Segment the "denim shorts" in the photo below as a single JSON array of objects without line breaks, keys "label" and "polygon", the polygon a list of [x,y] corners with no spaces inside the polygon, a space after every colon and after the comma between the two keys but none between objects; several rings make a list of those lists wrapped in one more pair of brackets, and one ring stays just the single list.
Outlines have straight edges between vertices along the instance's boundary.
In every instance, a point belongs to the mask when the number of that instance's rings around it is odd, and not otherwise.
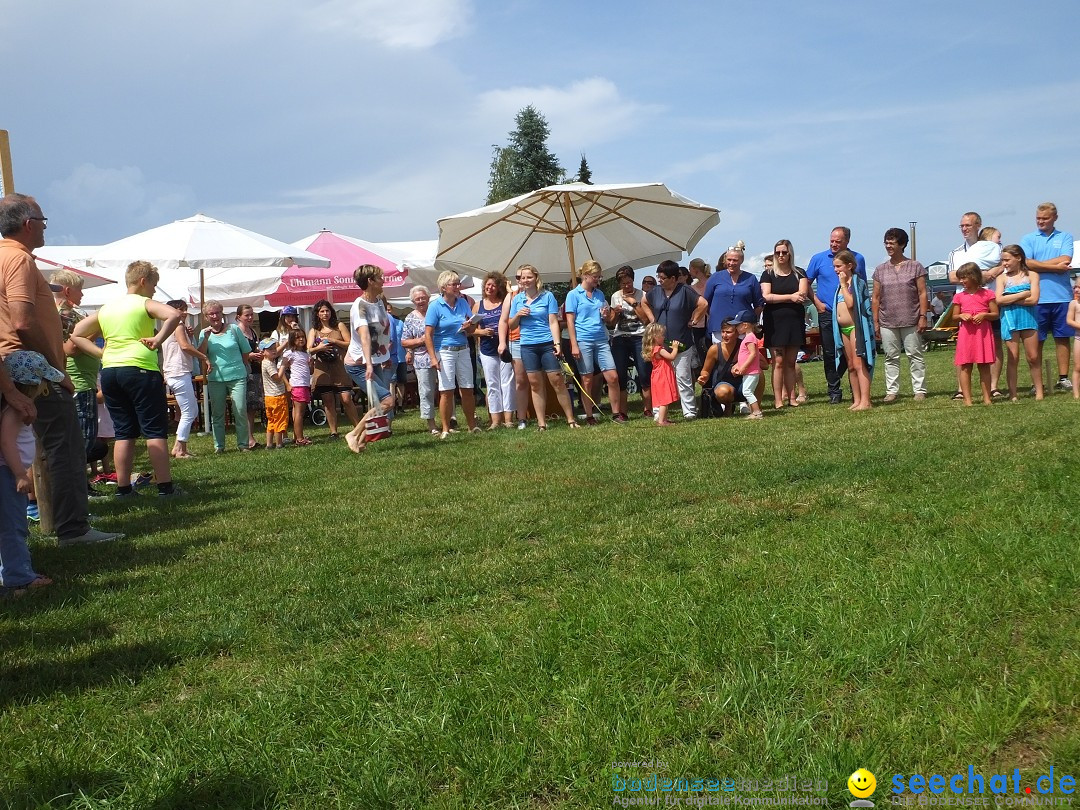
[{"label": "denim shorts", "polygon": [[521,360],[522,358],[521,347],[520,340],[514,340],[509,342],[509,348],[512,360]]},{"label": "denim shorts", "polygon": [[559,372],[559,362],[554,353],[554,342],[549,342],[538,344],[521,345],[522,360],[527,373],[544,372]]},{"label": "denim shorts", "polygon": [[580,373],[589,375],[594,374],[597,370],[602,371],[615,370],[615,364],[610,346],[606,341],[601,343],[579,343],[578,346],[581,356],[578,364]]},{"label": "denim shorts", "polygon": [[165,439],[168,434],[167,402],[164,378],[160,372],[134,367],[110,367],[101,370],[101,387],[106,406],[114,424],[116,440],[132,440],[142,436],[148,439]]},{"label": "denim shorts", "polygon": [[[395,370],[391,368],[385,368],[380,364],[374,364],[373,369],[373,375],[372,382],[377,398],[381,402],[390,396],[390,386]],[[346,364],[345,368],[351,380],[367,395],[366,365],[350,365]],[[388,413],[392,418],[393,414],[392,408]],[[375,403],[369,403],[369,407],[373,407]]]}]

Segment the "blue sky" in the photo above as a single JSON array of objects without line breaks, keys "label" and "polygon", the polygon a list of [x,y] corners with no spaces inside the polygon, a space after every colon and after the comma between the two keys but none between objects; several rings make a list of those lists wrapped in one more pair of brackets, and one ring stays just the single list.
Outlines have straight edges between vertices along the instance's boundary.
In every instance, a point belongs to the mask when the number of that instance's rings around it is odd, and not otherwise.
[{"label": "blue sky", "polygon": [[882,232],[918,220],[918,257],[927,264],[959,243],[959,216],[972,208],[1013,241],[1034,228],[1034,207],[1045,199],[1058,203],[1061,229],[1080,233],[1078,3],[1026,9],[1014,2],[888,4],[844,2],[482,2],[470,0],[186,0],[182,3],[109,0],[95,3],[0,1],[0,25],[9,67],[0,127],[11,132],[16,189],[36,195],[50,218],[48,237],[55,244],[101,244],[199,211],[290,242],[324,227],[374,241],[435,239],[437,218],[483,205],[492,144],[504,144],[517,110],[530,102],[549,118],[552,149],[571,173],[585,152],[597,182],[663,181],[687,197],[721,208],[721,222],[694,251],[711,263],[738,238],[748,245],[749,266],[779,238],[791,238],[800,264],[826,245],[831,227],[846,223],[870,265],[883,261]]}]

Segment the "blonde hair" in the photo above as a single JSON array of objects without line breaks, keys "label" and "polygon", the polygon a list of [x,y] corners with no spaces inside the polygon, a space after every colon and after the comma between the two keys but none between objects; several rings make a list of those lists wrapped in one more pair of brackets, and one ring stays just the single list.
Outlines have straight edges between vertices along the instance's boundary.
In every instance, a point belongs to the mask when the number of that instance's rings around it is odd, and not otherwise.
[{"label": "blonde hair", "polygon": [[81,290],[83,288],[85,279],[77,273],[67,269],[59,269],[50,276],[49,283]]},{"label": "blonde hair", "polygon": [[711,273],[711,266],[701,258],[692,258],[688,264],[689,270],[698,272],[703,276],[708,277]]},{"label": "blonde hair", "polygon": [[152,280],[155,288],[160,278],[159,272],[156,267],[149,262],[140,260],[130,263],[127,268],[125,274],[125,283],[128,288],[134,286],[145,280]]},{"label": "blonde hair", "polygon": [[440,292],[449,284],[453,283],[455,281],[460,281],[460,275],[456,272],[451,270],[447,270],[440,273],[437,280],[437,284]]},{"label": "blonde hair", "polygon": [[1056,205],[1051,202],[1045,202],[1038,205],[1036,209],[1037,212],[1048,212],[1056,216],[1058,215],[1058,211]]},{"label": "blonde hair", "polygon": [[1001,233],[999,229],[991,226],[986,226],[978,233],[978,241],[992,241],[994,236],[996,235],[1000,237]]},{"label": "blonde hair", "polygon": [[224,311],[223,305],[219,301],[211,299],[202,303],[201,312],[205,318],[211,310],[218,309]]},{"label": "blonde hair", "polygon": [[543,289],[543,283],[539,272],[532,264],[522,264],[517,269],[518,274],[526,270],[533,274],[538,291]]},{"label": "blonde hair", "polygon": [[642,340],[642,357],[647,361],[651,361],[653,348],[662,346],[666,336],[666,330],[664,325],[658,322],[652,322],[645,328]]},{"label": "blonde hair", "polygon": [[588,260],[581,265],[579,272],[581,276],[589,275],[590,276],[602,276],[602,268],[599,262],[592,260]]}]

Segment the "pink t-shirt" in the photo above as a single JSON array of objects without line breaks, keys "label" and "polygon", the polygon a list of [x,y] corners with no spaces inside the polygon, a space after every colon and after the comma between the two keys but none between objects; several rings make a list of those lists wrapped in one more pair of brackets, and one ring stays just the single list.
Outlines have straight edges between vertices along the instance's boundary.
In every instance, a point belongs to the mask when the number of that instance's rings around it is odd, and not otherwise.
[{"label": "pink t-shirt", "polygon": [[737,361],[737,365],[743,369],[743,376],[761,373],[760,358],[758,350],[759,341],[756,335],[751,331],[746,334],[741,340]]}]

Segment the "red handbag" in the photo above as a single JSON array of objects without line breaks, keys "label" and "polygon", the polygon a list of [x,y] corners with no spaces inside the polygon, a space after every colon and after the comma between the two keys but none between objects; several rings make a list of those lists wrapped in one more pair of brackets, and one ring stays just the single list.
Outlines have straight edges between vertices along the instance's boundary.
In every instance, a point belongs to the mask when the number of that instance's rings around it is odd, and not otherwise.
[{"label": "red handbag", "polygon": [[372,380],[367,379],[367,394],[375,414],[367,419],[365,425],[366,442],[372,442],[387,438],[391,435],[389,418],[383,412],[378,398],[376,394]]}]

